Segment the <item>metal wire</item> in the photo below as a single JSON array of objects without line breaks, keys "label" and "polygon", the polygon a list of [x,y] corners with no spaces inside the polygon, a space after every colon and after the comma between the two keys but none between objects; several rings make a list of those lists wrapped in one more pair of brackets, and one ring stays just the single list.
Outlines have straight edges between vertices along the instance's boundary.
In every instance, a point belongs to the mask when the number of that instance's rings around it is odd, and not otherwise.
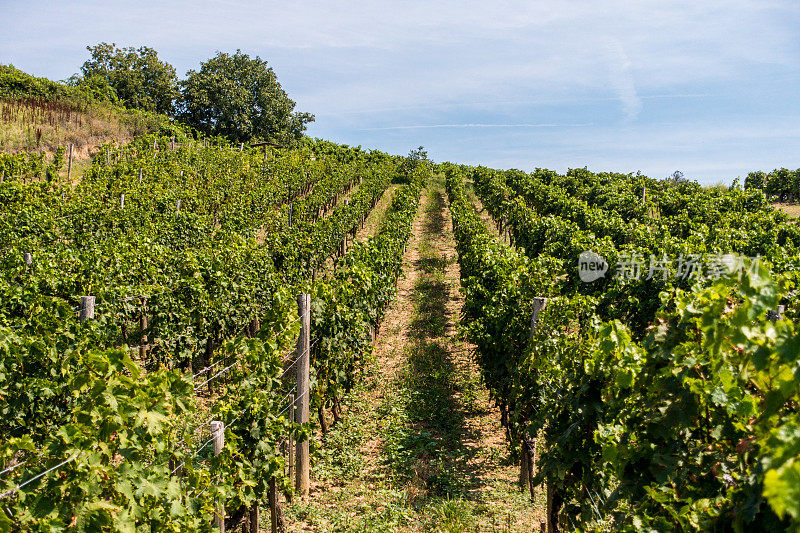
[{"label": "metal wire", "polygon": [[[319,340],[321,338],[318,338],[310,345],[308,350],[302,354],[295,357],[294,358],[289,366],[285,368],[281,376],[281,380],[285,376],[288,371],[295,365],[301,356],[306,354],[311,352],[310,351]],[[284,365],[289,361],[290,357],[288,357],[283,360]]]},{"label": "metal wire", "polygon": [[14,488],[0,494],[0,499],[4,499],[9,496],[15,493],[24,487],[33,482],[39,479],[49,473],[67,464],[75,459],[79,456],[85,452],[79,451],[68,459],[60,463],[29,479],[24,482],[19,484]]},{"label": "metal wire", "polygon": [[199,390],[202,386],[215,379],[221,375],[228,372],[232,368],[240,362],[238,360],[233,363],[219,372],[213,376],[204,381],[195,387],[194,390],[195,391]]},{"label": "metal wire", "polygon": [[235,356],[237,354],[229,354],[229,355],[219,360],[204,368],[192,376],[193,379],[208,372],[213,368],[221,363],[228,361],[230,358]]},{"label": "metal wire", "polygon": [[26,464],[27,460],[17,464],[6,469],[2,471],[0,471],[0,475],[10,472]]},{"label": "metal wire", "polygon": [[280,402],[278,402],[279,406],[281,404],[293,394],[296,390],[296,386],[297,385],[293,386],[291,390],[282,398]]},{"label": "metal wire", "polygon": [[294,405],[296,404],[298,400],[304,396],[310,391],[310,386],[309,389],[308,389],[295,398],[288,406],[281,411],[280,411],[278,416],[280,416]]},{"label": "metal wire", "polygon": [[[213,434],[212,437],[206,441],[193,453],[191,457],[195,457],[204,449],[214,440]],[[223,426],[223,430],[226,428],[231,426],[235,422],[239,420],[249,408],[249,406],[244,408],[238,416]],[[171,476],[179,469],[185,465],[185,461],[182,461],[179,465],[174,468],[170,473]]]}]

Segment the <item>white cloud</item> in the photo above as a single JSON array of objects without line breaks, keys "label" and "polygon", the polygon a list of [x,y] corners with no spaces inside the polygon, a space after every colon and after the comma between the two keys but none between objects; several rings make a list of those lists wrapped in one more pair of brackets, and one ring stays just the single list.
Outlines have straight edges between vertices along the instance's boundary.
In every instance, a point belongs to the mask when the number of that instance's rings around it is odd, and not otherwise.
[{"label": "white cloud", "polygon": [[631,62],[624,50],[622,44],[616,39],[611,39],[608,44],[608,49],[610,57],[609,67],[610,81],[622,103],[625,115],[628,122],[635,120],[642,108],[642,102],[636,90],[634,79],[631,70]]},{"label": "white cloud", "polygon": [[592,123],[578,124],[566,124],[544,123],[539,124],[519,123],[496,124],[488,123],[464,123],[460,124],[432,124],[410,125],[364,128],[363,131],[376,131],[393,130],[416,129],[440,129],[463,128],[547,128],[570,127],[581,127],[592,126]]}]

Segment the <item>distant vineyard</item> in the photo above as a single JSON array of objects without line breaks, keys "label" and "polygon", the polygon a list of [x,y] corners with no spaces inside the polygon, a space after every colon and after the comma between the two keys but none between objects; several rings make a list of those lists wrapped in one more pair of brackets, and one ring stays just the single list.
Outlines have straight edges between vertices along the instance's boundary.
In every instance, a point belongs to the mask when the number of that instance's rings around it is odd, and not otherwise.
[{"label": "distant vineyard", "polygon": [[796,201],[800,200],[800,169],[794,171],[783,168],[774,170],[768,173],[762,171],[758,171],[749,173],[745,180],[744,185],[745,189],[752,190],[761,190],[769,197],[781,201]]},{"label": "distant vineyard", "polygon": [[[531,487],[546,490],[550,525],[591,530],[777,530],[800,524],[800,505],[795,488],[800,477],[798,426],[800,339],[795,301],[800,229],[771,207],[760,190],[707,191],[690,182],[676,185],[638,177],[574,170],[564,175],[542,170],[531,173],[445,165],[465,294],[465,334],[477,347],[477,358],[513,445],[522,452],[523,475]],[[481,220],[469,194],[469,181],[502,237],[495,237]],[[696,268],[686,272],[690,259]]]}]

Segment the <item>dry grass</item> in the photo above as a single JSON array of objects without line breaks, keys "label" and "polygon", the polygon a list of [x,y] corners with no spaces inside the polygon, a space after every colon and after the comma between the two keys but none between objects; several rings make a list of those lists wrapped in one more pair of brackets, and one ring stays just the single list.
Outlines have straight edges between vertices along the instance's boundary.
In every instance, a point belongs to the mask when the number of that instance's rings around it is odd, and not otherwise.
[{"label": "dry grass", "polygon": [[791,218],[796,218],[800,217],[800,204],[776,203],[772,205],[777,209],[778,209],[788,214]]},{"label": "dry grass", "polygon": [[55,104],[51,102],[26,99],[0,101],[0,151],[11,153],[39,151],[52,152],[59,146],[65,146],[72,144],[78,149],[75,158],[89,157],[89,149],[110,140],[128,140],[135,136],[155,130],[163,119],[155,116],[102,105],[93,105],[83,109],[75,109],[68,106]]}]

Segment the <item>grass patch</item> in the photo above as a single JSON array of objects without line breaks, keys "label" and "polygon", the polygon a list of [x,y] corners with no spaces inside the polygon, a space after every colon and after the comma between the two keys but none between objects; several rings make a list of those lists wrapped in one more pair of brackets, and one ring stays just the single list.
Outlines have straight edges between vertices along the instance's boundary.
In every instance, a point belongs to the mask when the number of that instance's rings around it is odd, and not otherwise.
[{"label": "grass patch", "polygon": [[481,531],[529,531],[533,529],[533,508],[515,484],[515,467],[508,467],[509,450],[497,440],[489,444],[487,431],[501,434],[496,413],[488,407],[487,394],[479,375],[468,362],[467,347],[454,335],[456,310],[451,301],[457,297],[458,277],[452,273],[456,253],[448,241],[445,201],[441,183],[435,181],[425,198],[423,232],[417,243],[416,279],[407,303],[405,345],[395,345],[394,352],[369,365],[365,378],[343,402],[347,407],[342,419],[328,434],[321,448],[313,453],[312,476],[325,485],[308,504],[295,503],[286,510],[291,531],[300,520],[305,531],[419,531],[442,532]]}]

